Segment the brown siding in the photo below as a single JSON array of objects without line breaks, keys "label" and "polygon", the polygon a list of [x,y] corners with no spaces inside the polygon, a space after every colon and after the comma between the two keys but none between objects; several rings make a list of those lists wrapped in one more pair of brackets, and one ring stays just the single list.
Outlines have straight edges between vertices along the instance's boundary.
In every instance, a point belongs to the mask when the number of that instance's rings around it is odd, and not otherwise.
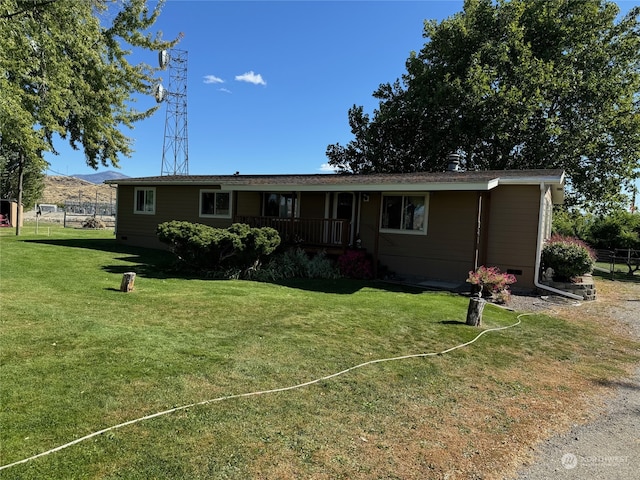
[{"label": "brown siding", "polygon": [[237,192],[234,198],[235,203],[234,207],[236,215],[243,216],[261,216],[261,194],[258,192]]},{"label": "brown siding", "polygon": [[325,204],[326,194],[323,192],[301,192],[300,201],[300,218],[325,218]]},{"label": "brown siding", "polygon": [[409,275],[462,283],[466,280],[469,270],[473,269],[478,196],[477,192],[435,192],[430,195],[429,204],[427,236],[389,233],[381,233],[379,243],[379,258],[381,263],[400,275]]},{"label": "brown siding", "polygon": [[361,238],[362,246],[370,252],[374,254],[376,246],[376,237],[378,230],[378,226],[381,198],[380,193],[373,193],[361,194],[360,223],[356,227],[356,233]]},{"label": "brown siding", "polygon": [[521,270],[522,274],[517,276],[517,283],[513,285],[513,289],[533,289],[538,230],[540,197],[540,186],[501,186],[491,191],[490,214],[487,237],[486,252],[486,266],[495,266],[506,272],[508,270]]},{"label": "brown siding", "polygon": [[157,248],[165,247],[158,240],[155,233],[157,226],[161,223],[173,220],[187,221],[196,223],[200,223],[222,228],[227,227],[231,224],[231,219],[203,218],[199,217],[199,193],[201,188],[208,188],[197,186],[156,186],[156,210],[154,215],[140,214],[134,213],[134,186],[121,185],[118,190],[117,233],[117,239],[127,244]]},{"label": "brown siding", "polygon": [[[479,192],[442,192],[430,193],[426,236],[395,233],[378,233],[381,192],[372,192],[362,195],[360,223],[356,227],[364,248],[373,255],[377,252],[380,263],[401,276],[408,275],[464,283],[468,273],[474,266]],[[538,186],[500,186],[484,194],[480,257],[485,265],[498,267],[502,270],[522,270],[515,288],[529,289],[533,287],[536,252],[540,191]],[[163,248],[155,235],[156,226],[164,221],[181,220],[202,223],[217,227],[228,227],[232,219],[199,218],[199,196],[200,186],[156,186],[156,215],[133,214],[134,186],[121,185],[118,190],[118,239],[129,244]],[[238,215],[260,216],[261,194],[257,192],[238,192],[232,195],[234,212]],[[302,192],[300,199],[300,213],[303,218],[324,218],[325,192]]]}]

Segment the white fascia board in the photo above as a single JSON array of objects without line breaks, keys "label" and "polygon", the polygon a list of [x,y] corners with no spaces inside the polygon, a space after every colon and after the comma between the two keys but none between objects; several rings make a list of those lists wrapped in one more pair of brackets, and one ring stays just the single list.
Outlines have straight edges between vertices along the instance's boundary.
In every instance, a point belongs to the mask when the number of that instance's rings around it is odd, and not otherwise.
[{"label": "white fascia board", "polygon": [[499,180],[499,185],[539,185],[543,184],[548,186],[551,188],[552,200],[555,205],[564,204],[565,195],[565,191],[564,187],[565,183],[565,172],[558,176],[538,177],[501,178]]},{"label": "white fascia board", "polygon": [[254,185],[229,185],[221,184],[222,190],[249,191],[302,191],[325,192],[344,192],[348,191],[369,192],[379,192],[444,191],[488,191],[498,186],[498,180],[496,179],[487,182],[476,182],[472,183],[456,182],[426,183],[378,184],[353,184],[349,183],[341,184],[315,185],[268,184]]},{"label": "white fascia board", "polygon": [[515,177],[499,178],[498,180],[500,185],[539,185],[542,183],[547,184],[564,185],[564,173],[559,176],[548,176],[544,177],[540,176],[534,177]]},{"label": "white fascia board", "polygon": [[229,183],[218,180],[209,182],[205,180],[173,180],[160,182],[156,179],[143,179],[119,181],[115,180],[104,183],[134,186],[197,186],[203,188],[213,188],[228,191],[276,191],[283,192],[298,191],[321,192],[344,192],[348,191],[371,192],[400,192],[423,191],[488,191],[500,185],[500,180],[496,178],[486,181],[465,182],[461,181],[410,183],[392,183],[388,184],[382,183],[371,184],[367,183],[350,183],[304,184],[279,183],[243,184],[233,181]]}]

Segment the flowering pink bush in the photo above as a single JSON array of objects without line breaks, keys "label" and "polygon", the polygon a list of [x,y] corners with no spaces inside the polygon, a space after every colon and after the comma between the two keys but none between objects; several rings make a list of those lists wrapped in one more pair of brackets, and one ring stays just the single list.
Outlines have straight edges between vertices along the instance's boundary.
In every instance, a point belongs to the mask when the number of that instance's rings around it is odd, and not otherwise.
[{"label": "flowering pink bush", "polygon": [[491,267],[481,266],[475,272],[470,270],[467,282],[472,284],[478,286],[478,292],[481,297],[490,297],[501,303],[506,303],[510,297],[509,286],[517,281],[515,275],[501,272],[497,267]]},{"label": "flowering pink bush", "polygon": [[576,238],[558,235],[554,235],[546,241],[542,251],[542,265],[545,270],[551,268],[554,273],[554,280],[559,281],[571,281],[571,279],[592,271],[595,264],[596,254],[587,244]]},{"label": "flowering pink bush", "polygon": [[373,278],[373,268],[370,260],[362,250],[349,250],[338,258],[338,266],[341,274],[345,277],[357,279],[369,279]]}]

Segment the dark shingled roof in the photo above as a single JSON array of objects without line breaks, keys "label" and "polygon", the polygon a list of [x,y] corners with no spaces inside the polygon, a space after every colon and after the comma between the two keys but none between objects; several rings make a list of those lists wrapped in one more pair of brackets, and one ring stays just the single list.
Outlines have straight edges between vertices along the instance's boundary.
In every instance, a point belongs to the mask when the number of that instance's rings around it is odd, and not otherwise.
[{"label": "dark shingled roof", "polygon": [[308,187],[313,186],[338,186],[395,185],[401,184],[410,185],[451,183],[452,184],[477,183],[485,183],[498,180],[508,183],[529,183],[542,182],[563,183],[564,171],[560,169],[538,169],[534,170],[467,171],[445,172],[429,172],[374,174],[313,174],[249,175],[196,175],[162,176],[115,179],[106,181],[107,184],[130,185],[160,185],[164,184],[179,185],[198,185],[221,184],[228,186],[268,186],[272,185]]}]

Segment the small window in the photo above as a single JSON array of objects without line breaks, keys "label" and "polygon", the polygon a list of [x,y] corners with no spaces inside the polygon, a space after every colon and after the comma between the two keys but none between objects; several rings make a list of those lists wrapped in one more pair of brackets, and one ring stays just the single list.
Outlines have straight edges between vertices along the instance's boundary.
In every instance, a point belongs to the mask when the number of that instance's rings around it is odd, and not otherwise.
[{"label": "small window", "polygon": [[200,217],[210,217],[231,218],[231,194],[228,192],[217,190],[200,190]]},{"label": "small window", "polygon": [[428,195],[420,194],[422,195],[384,195],[382,201],[381,224],[381,230],[390,232],[405,233],[426,234],[428,203]]},{"label": "small window", "polygon": [[143,187],[136,187],[134,193],[134,213],[141,214],[155,214],[155,188]]}]

